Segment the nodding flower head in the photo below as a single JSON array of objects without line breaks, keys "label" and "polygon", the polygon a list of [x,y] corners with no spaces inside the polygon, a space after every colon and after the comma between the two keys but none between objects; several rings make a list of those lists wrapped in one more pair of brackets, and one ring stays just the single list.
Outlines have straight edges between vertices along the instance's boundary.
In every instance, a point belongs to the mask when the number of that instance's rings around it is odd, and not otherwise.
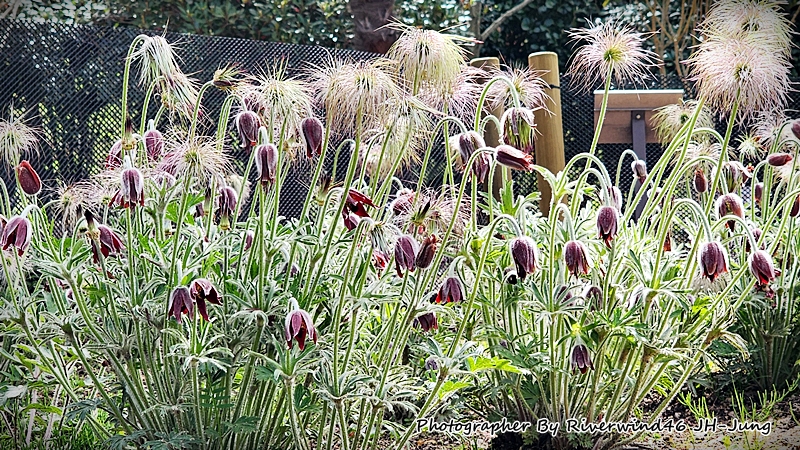
[{"label": "nodding flower head", "polygon": [[792,122],[791,129],[791,130],[797,140],[800,140],[800,119],[796,119]]},{"label": "nodding flower head", "polygon": [[741,186],[751,178],[752,178],[752,172],[749,167],[746,167],[738,161],[728,161],[723,164],[723,172],[728,187],[728,191],[732,192]]},{"label": "nodding flower head", "polygon": [[409,235],[403,235],[395,242],[395,264],[397,273],[399,277],[403,277],[403,271],[407,271],[411,272],[415,270],[416,266],[416,255],[419,245],[413,237]]},{"label": "nodding flower head", "polygon": [[42,185],[41,181],[37,173],[27,160],[23,160],[15,168],[16,175],[21,189],[24,193],[30,196],[36,195],[41,191]]},{"label": "nodding flower head", "polygon": [[748,261],[749,268],[751,272],[758,280],[759,284],[763,286],[781,275],[781,272],[775,268],[772,258],[766,251],[758,249],[749,256]]},{"label": "nodding flower head", "polygon": [[585,245],[581,241],[573,240],[566,243],[564,249],[564,256],[566,265],[570,274],[576,277],[588,274],[589,270],[589,266],[587,256],[588,251]]},{"label": "nodding flower head", "polygon": [[536,126],[533,111],[527,108],[521,107],[513,107],[505,111],[501,119],[501,128],[503,135],[503,142],[519,150],[528,154],[533,155],[535,146],[535,140]]},{"label": "nodding flower head", "polygon": [[26,217],[18,216],[11,217],[3,228],[0,237],[0,245],[4,251],[11,247],[16,248],[19,256],[23,254],[30,244],[31,238],[33,232],[31,223]]},{"label": "nodding flower head", "polygon": [[493,160],[492,154],[487,152],[481,152],[475,159],[472,166],[472,174],[476,179],[477,183],[481,183],[485,182],[489,174],[490,169],[492,165]]},{"label": "nodding flower head", "polygon": [[161,160],[165,144],[164,136],[158,129],[152,128],[153,124],[151,120],[151,128],[146,131],[143,137],[144,139],[147,157],[150,162],[157,162]]},{"label": "nodding flower head", "polygon": [[122,163],[122,139],[115,141],[110,150],[105,162],[105,170],[113,170],[121,167]]},{"label": "nodding flower head", "polygon": [[601,191],[601,198],[605,205],[609,205],[621,212],[622,208],[622,196],[621,192],[619,188],[615,186],[608,186],[606,189]]},{"label": "nodding flower head", "polygon": [[252,246],[254,239],[254,233],[252,230],[248,230],[245,232],[244,239],[244,244],[243,251],[248,251]]},{"label": "nodding flower head", "polygon": [[478,149],[486,146],[484,139],[481,135],[474,131],[472,130],[450,137],[449,141],[450,147],[456,151],[457,161],[462,170],[464,170],[472,154]]},{"label": "nodding flower head", "polygon": [[293,347],[293,340],[296,340],[301,352],[305,349],[306,340],[309,336],[316,345],[318,339],[318,335],[312,319],[309,313],[301,309],[297,308],[290,312],[285,319],[285,336],[289,350]]},{"label": "nodding flower head", "polygon": [[758,182],[754,187],[753,197],[757,205],[760,205],[762,200],[763,192],[764,185],[763,182]]},{"label": "nodding flower head", "polygon": [[705,193],[708,189],[708,181],[703,169],[697,168],[694,173],[693,180],[693,186],[696,192],[701,193]]},{"label": "nodding flower head", "polygon": [[96,226],[96,232],[92,234],[90,225],[89,240],[93,256],[93,260],[95,264],[100,263],[100,254],[105,258],[121,254],[125,248],[121,238],[113,230],[106,226],[101,224]]},{"label": "nodding flower head", "polygon": [[305,143],[306,153],[307,157],[310,158],[321,155],[324,133],[324,128],[322,122],[314,116],[305,118],[301,122],[301,129],[303,138]]},{"label": "nodding flower head", "polygon": [[220,220],[220,229],[225,230],[230,229],[230,218],[236,213],[237,199],[237,194],[233,187],[227,186],[220,190],[220,194],[218,198],[218,208],[217,212]]},{"label": "nodding flower head", "polygon": [[436,315],[432,312],[428,312],[419,316],[414,319],[413,324],[414,328],[420,328],[424,331],[427,332],[433,329],[438,329],[438,323]]},{"label": "nodding flower head", "polygon": [[206,302],[217,305],[221,305],[221,298],[217,290],[209,280],[204,278],[199,278],[192,281],[189,286],[189,290],[192,298],[197,306],[198,312],[200,313],[204,320],[209,321]]},{"label": "nodding flower head", "polygon": [[514,239],[510,245],[511,255],[516,267],[518,276],[520,280],[524,280],[528,274],[532,273],[536,270],[537,266],[536,243],[529,236],[522,236]]},{"label": "nodding flower head", "polygon": [[611,242],[618,233],[619,213],[617,209],[611,206],[603,206],[598,210],[597,223],[597,227],[599,236],[604,242],[607,247],[611,249]]},{"label": "nodding flower head", "polygon": [[463,286],[461,282],[457,277],[453,276],[446,278],[440,287],[435,299],[436,303],[459,303],[464,297]]},{"label": "nodding flower head", "polygon": [[775,153],[768,155],[767,160],[768,164],[774,167],[778,167],[783,166],[792,161],[793,158],[791,154],[782,152]]},{"label": "nodding flower head", "polygon": [[170,295],[171,303],[170,312],[180,324],[182,315],[187,315],[192,319],[194,316],[194,305],[191,294],[188,287],[184,286],[179,286],[174,289]]},{"label": "nodding flower head", "polygon": [[496,147],[496,159],[498,163],[515,170],[530,172],[534,169],[534,165],[533,155],[521,151],[509,145],[500,145]]},{"label": "nodding flower head", "polygon": [[794,218],[800,215],[800,195],[798,195],[795,199],[790,210],[790,216]]},{"label": "nodding flower head", "polygon": [[[741,197],[733,193],[728,193],[717,198],[715,205],[719,218],[729,215],[733,215],[744,219],[744,207]],[[733,231],[735,227],[735,221],[731,220],[726,223],[726,226]]]},{"label": "nodding flower head", "polygon": [[349,189],[345,201],[345,209],[355,214],[360,217],[370,217],[366,210],[366,206],[376,207],[371,198],[355,189]]},{"label": "nodding flower head", "polygon": [[135,168],[127,168],[122,173],[122,183],[120,192],[121,200],[121,204],[123,208],[134,207],[137,205],[144,206],[144,186],[143,177],[140,171]]},{"label": "nodding flower head", "polygon": [[408,188],[402,188],[396,192],[395,199],[390,203],[390,208],[395,216],[408,213],[410,212],[413,206],[413,201],[415,197],[414,191]]},{"label": "nodding flower head", "polygon": [[589,369],[595,370],[594,369],[592,361],[588,348],[582,343],[578,343],[573,346],[570,360],[570,364],[574,373],[577,368],[584,375]]},{"label": "nodding flower head", "polygon": [[728,272],[727,253],[722,245],[718,241],[703,243],[698,254],[698,262],[702,276],[713,282],[722,274]]},{"label": "nodding flower head", "polygon": [[424,269],[430,266],[433,260],[437,247],[438,241],[436,235],[432,234],[424,239],[417,254],[415,263],[417,267]]},{"label": "nodding flower head", "polygon": [[248,110],[243,110],[235,116],[234,121],[238,134],[241,147],[248,151],[256,145],[258,137],[258,132],[260,125],[260,120],[257,114]]},{"label": "nodding flower head", "polygon": [[639,182],[640,184],[644,184],[647,176],[647,165],[645,160],[637,159],[631,163],[632,172]]},{"label": "nodding flower head", "polygon": [[273,144],[262,144],[256,147],[255,163],[261,184],[265,187],[275,182],[277,173],[278,151],[277,147]]}]

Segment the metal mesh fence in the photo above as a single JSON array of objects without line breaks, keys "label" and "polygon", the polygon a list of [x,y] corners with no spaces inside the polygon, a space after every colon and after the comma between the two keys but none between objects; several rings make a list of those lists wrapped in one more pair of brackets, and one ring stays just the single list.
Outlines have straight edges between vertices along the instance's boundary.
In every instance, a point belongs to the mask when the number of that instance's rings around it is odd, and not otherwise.
[{"label": "metal mesh fence", "polygon": [[[0,23],[0,115],[7,118],[10,107],[25,113],[30,124],[40,128],[44,134],[40,151],[30,158],[46,185],[52,187],[86,178],[100,170],[111,146],[119,136],[123,63],[131,41],[140,33],[153,35],[151,31],[133,29],[41,23],[3,19]],[[329,54],[337,58],[368,59],[377,56],[369,53],[230,38],[166,33],[169,42],[178,42],[181,69],[199,80],[210,80],[215,70],[229,63],[235,63],[252,73],[279,60],[284,63],[288,75],[297,75],[310,65],[322,62]],[[593,135],[593,95],[572,86],[568,76],[562,76],[562,102],[566,160],[590,148]],[[283,190],[281,214],[290,217],[299,213],[299,205],[306,196],[309,167],[300,165],[292,171]],[[605,145],[598,146],[598,154],[614,178],[619,156],[629,145]],[[669,89],[682,88],[691,96],[691,86],[677,77],[657,77],[646,83],[647,88]],[[440,141],[433,153],[426,181],[436,184],[446,163]],[[132,80],[129,92],[129,110],[137,114],[141,110],[145,91]],[[224,96],[216,90],[210,90],[204,98],[204,106],[210,117],[216,117]],[[517,192],[527,193],[537,189],[535,175],[514,173]],[[619,188],[626,193],[632,179],[629,163],[622,166]],[[653,166],[663,150],[659,144],[647,144],[648,166]],[[789,110],[800,110],[800,93],[792,91]],[[13,189],[13,170],[0,170],[8,186]],[[231,151],[241,165],[246,156],[235,148]],[[402,180],[415,180],[414,174],[404,174]],[[153,117],[157,108],[151,105],[149,113]],[[717,128],[724,129],[724,123],[719,123]]]}]

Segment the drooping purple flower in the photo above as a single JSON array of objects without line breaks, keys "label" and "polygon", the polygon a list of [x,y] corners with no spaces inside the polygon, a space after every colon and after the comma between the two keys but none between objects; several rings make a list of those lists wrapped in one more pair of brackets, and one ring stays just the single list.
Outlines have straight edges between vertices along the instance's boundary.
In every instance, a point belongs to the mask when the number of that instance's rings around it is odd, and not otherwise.
[{"label": "drooping purple flower", "polygon": [[254,233],[252,230],[248,230],[245,232],[244,241],[244,246],[243,251],[248,251],[252,246],[254,238]]},{"label": "drooping purple flower", "polygon": [[140,171],[135,168],[127,168],[122,173],[122,180],[120,192],[121,204],[123,208],[135,207],[137,205],[144,206],[144,186],[143,177]]},{"label": "drooping purple flower", "polygon": [[274,183],[276,179],[278,156],[278,148],[273,144],[260,144],[255,151],[255,163],[261,184],[265,187],[269,184]]},{"label": "drooping purple flower", "polygon": [[217,212],[220,222],[220,229],[225,230],[230,229],[230,218],[236,213],[237,199],[237,193],[232,187],[226,186],[220,190],[220,194],[218,198],[218,208]]},{"label": "drooping purple flower", "polygon": [[782,152],[775,153],[768,155],[767,160],[768,164],[774,167],[779,167],[791,162],[793,158],[791,154]]},{"label": "drooping purple flower", "polygon": [[302,119],[301,126],[302,133],[305,143],[306,153],[308,158],[311,158],[316,155],[320,156],[323,142],[324,128],[322,122],[314,116]]},{"label": "drooping purple flower", "polygon": [[564,249],[564,257],[566,265],[570,274],[577,277],[579,276],[588,274],[589,269],[587,257],[587,248],[581,241],[573,240],[566,243]]},{"label": "drooping purple flower", "polygon": [[366,195],[354,189],[349,189],[345,202],[345,209],[352,212],[360,217],[370,217],[366,210],[366,206],[376,207],[372,200]]},{"label": "drooping purple flower", "polygon": [[702,244],[701,248],[698,254],[698,259],[701,275],[713,282],[722,274],[728,272],[727,253],[720,242],[713,241]]},{"label": "drooping purple flower", "polygon": [[765,251],[759,249],[752,253],[748,259],[749,268],[752,274],[757,278],[760,285],[766,285],[771,281],[781,275],[780,270],[776,269],[771,256]]},{"label": "drooping purple flower", "polygon": [[632,171],[634,175],[638,180],[640,184],[644,184],[647,176],[647,164],[645,160],[637,159],[631,163]]},{"label": "drooping purple flower", "polygon": [[525,153],[509,145],[500,145],[496,147],[496,160],[500,164],[515,170],[530,172],[534,169],[533,155]]},{"label": "drooping purple flower", "polygon": [[3,228],[0,238],[0,245],[4,251],[11,247],[16,248],[19,256],[21,257],[30,244],[32,232],[32,226],[30,221],[26,218],[18,215],[10,218]]},{"label": "drooping purple flower", "polygon": [[438,329],[438,323],[436,315],[432,312],[428,312],[419,316],[414,319],[413,324],[415,328],[420,328],[424,331],[427,332],[433,329]]},{"label": "drooping purple flower", "polygon": [[416,266],[416,255],[419,245],[413,237],[409,235],[403,235],[395,242],[395,264],[397,273],[399,277],[403,277],[403,271],[407,271],[411,272],[415,270]]},{"label": "drooping purple flower", "polygon": [[587,347],[583,343],[579,343],[573,346],[570,361],[571,366],[574,373],[577,368],[583,375],[590,369],[594,370],[592,360]]},{"label": "drooping purple flower", "polygon": [[422,269],[424,269],[430,266],[433,260],[437,247],[438,240],[435,234],[432,234],[424,239],[417,254],[416,261],[416,266]]},{"label": "drooping purple flower", "polygon": [[115,141],[110,150],[105,162],[105,170],[114,170],[118,168],[122,165],[122,139]]},{"label": "drooping purple flower", "polygon": [[529,236],[521,236],[513,240],[510,245],[512,258],[515,264],[517,270],[517,274],[520,280],[524,280],[528,274],[532,273],[537,269],[536,243]]},{"label": "drooping purple flower", "polygon": [[188,287],[184,286],[177,286],[172,292],[170,297],[171,299],[171,305],[170,310],[172,314],[179,323],[181,322],[182,315],[187,315],[191,318],[194,314],[194,305],[191,294]]},{"label": "drooping purple flower", "polygon": [[199,312],[205,321],[209,321],[206,302],[217,305],[221,305],[222,304],[217,290],[209,280],[204,278],[199,278],[192,281],[189,286],[189,290]]},{"label": "drooping purple flower", "polygon": [[305,311],[298,308],[288,314],[285,321],[285,336],[289,350],[293,346],[292,341],[296,340],[301,351],[305,349],[306,340],[308,336],[317,344],[318,335],[311,316]]},{"label": "drooping purple flower", "polygon": [[440,287],[436,297],[436,303],[451,303],[449,302],[457,303],[461,301],[464,297],[462,282],[456,277],[452,276],[447,278],[446,278]]},{"label": "drooping purple flower", "polygon": [[248,151],[257,144],[258,130],[260,126],[260,120],[257,114],[251,111],[246,110],[239,113],[235,116],[234,122],[238,132],[240,144],[241,147]]},{"label": "drooping purple flower", "polygon": [[611,248],[611,242],[617,234],[618,232],[619,213],[617,209],[611,206],[602,206],[598,211],[597,224],[598,234],[608,248]]},{"label": "drooping purple flower", "polygon": [[160,161],[162,157],[165,144],[164,136],[160,131],[154,128],[151,128],[146,131],[143,137],[145,142],[146,154],[149,161],[154,163]]},{"label": "drooping purple flower", "polygon": [[[717,198],[715,204],[718,215],[721,218],[728,215],[733,215],[744,219],[744,210],[743,201],[740,196],[734,193],[728,193]],[[725,224],[729,229],[734,230],[735,225],[735,221],[730,220]]]},{"label": "drooping purple flower", "polygon": [[755,200],[756,204],[760,206],[762,198],[764,185],[762,182],[756,183],[753,196]]},{"label": "drooping purple flower", "polygon": [[395,199],[390,203],[390,207],[392,211],[395,216],[407,213],[407,212],[411,211],[415,195],[414,191],[408,188],[404,188],[397,191],[395,195]]},{"label": "drooping purple flower", "polygon": [[708,189],[708,181],[706,175],[702,169],[699,168],[695,170],[693,178],[693,186],[696,192],[701,193],[705,193]]}]

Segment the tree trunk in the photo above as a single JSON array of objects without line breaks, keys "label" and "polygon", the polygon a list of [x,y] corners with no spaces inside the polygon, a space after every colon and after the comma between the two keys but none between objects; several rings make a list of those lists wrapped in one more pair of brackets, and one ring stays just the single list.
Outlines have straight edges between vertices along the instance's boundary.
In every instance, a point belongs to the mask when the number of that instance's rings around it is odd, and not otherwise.
[{"label": "tree trunk", "polygon": [[348,8],[353,16],[354,26],[354,47],[359,50],[377,53],[386,53],[397,38],[397,31],[382,27],[388,24],[392,19],[394,0],[349,0]]}]

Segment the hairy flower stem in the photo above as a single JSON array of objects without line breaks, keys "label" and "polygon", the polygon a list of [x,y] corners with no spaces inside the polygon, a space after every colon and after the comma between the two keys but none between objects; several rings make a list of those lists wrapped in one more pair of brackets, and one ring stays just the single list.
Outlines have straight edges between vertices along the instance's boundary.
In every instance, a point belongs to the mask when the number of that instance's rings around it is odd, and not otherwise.
[{"label": "hairy flower stem", "polygon": [[127,98],[130,72],[130,68],[132,61],[132,56],[137,46],[144,40],[149,38],[148,36],[141,34],[134,38],[129,47],[125,62],[122,87],[121,110],[121,132],[120,136],[125,136],[125,124],[127,116]]},{"label": "hairy flower stem", "polygon": [[198,374],[198,361],[193,361],[191,365],[191,371],[194,402],[194,413],[196,426],[200,437],[200,446],[202,449],[206,448],[206,444],[204,425],[201,417],[200,384]]},{"label": "hairy flower stem", "polygon": [[[508,77],[500,75],[493,78],[485,84],[482,92],[476,107],[474,127],[474,131],[479,132],[481,131],[481,120],[482,110],[491,86],[497,82],[504,82],[508,87],[515,107],[520,107],[519,92],[518,94],[516,87]],[[498,130],[502,131],[499,126]]]},{"label": "hairy flower stem", "polygon": [[[592,142],[588,153],[593,156],[595,155],[603,125],[607,109],[611,81],[614,68],[613,62],[609,64],[608,71],[605,78],[606,78],[598,120]],[[587,161],[586,169],[590,168],[590,161]]]},{"label": "hairy flower stem", "polygon": [[[293,377],[287,377],[284,382],[287,401],[288,414],[295,442],[298,446],[300,450],[305,450],[310,448],[305,433],[300,427],[298,421],[298,416],[294,406],[294,382]],[[346,432],[343,430],[343,449],[347,450],[346,441]]]},{"label": "hairy flower stem", "polygon": [[[169,279],[174,287],[179,283],[177,271],[177,257],[183,222],[188,208],[189,192],[189,188],[191,180],[191,176],[186,176],[183,185],[181,193],[181,201],[178,213],[175,232],[173,239],[172,257],[170,261],[170,274]],[[166,321],[169,314],[169,305],[166,305],[167,310],[165,317],[164,325],[166,328]]]},{"label": "hairy flower stem", "polygon": [[191,142],[195,136],[199,113],[203,95],[204,95],[206,90],[213,85],[214,81],[208,81],[203,84],[198,93],[193,110],[188,140]]},{"label": "hairy flower stem", "polygon": [[143,136],[146,130],[147,118],[150,100],[153,95],[153,93],[159,82],[164,80],[164,76],[159,76],[151,83],[147,90],[145,95],[141,113],[139,134]]},{"label": "hairy flower stem", "polygon": [[[233,424],[240,416],[245,399],[249,397],[248,392],[253,369],[259,348],[262,333],[264,326],[263,320],[260,316],[257,320],[257,324],[248,359],[239,389],[237,397],[236,405],[230,420]],[[236,435],[232,433],[231,440],[231,444],[235,442]],[[229,448],[234,448],[232,444]],[[289,402],[293,401],[290,397]]]},{"label": "hairy flower stem", "polygon": [[737,91],[737,100],[733,102],[731,112],[719,157],[714,177],[708,191],[710,194],[704,210],[706,215],[709,214],[714,203],[716,191],[722,176],[722,163],[728,159],[728,149],[734,124],[736,120],[736,116],[739,104],[739,94]]}]

